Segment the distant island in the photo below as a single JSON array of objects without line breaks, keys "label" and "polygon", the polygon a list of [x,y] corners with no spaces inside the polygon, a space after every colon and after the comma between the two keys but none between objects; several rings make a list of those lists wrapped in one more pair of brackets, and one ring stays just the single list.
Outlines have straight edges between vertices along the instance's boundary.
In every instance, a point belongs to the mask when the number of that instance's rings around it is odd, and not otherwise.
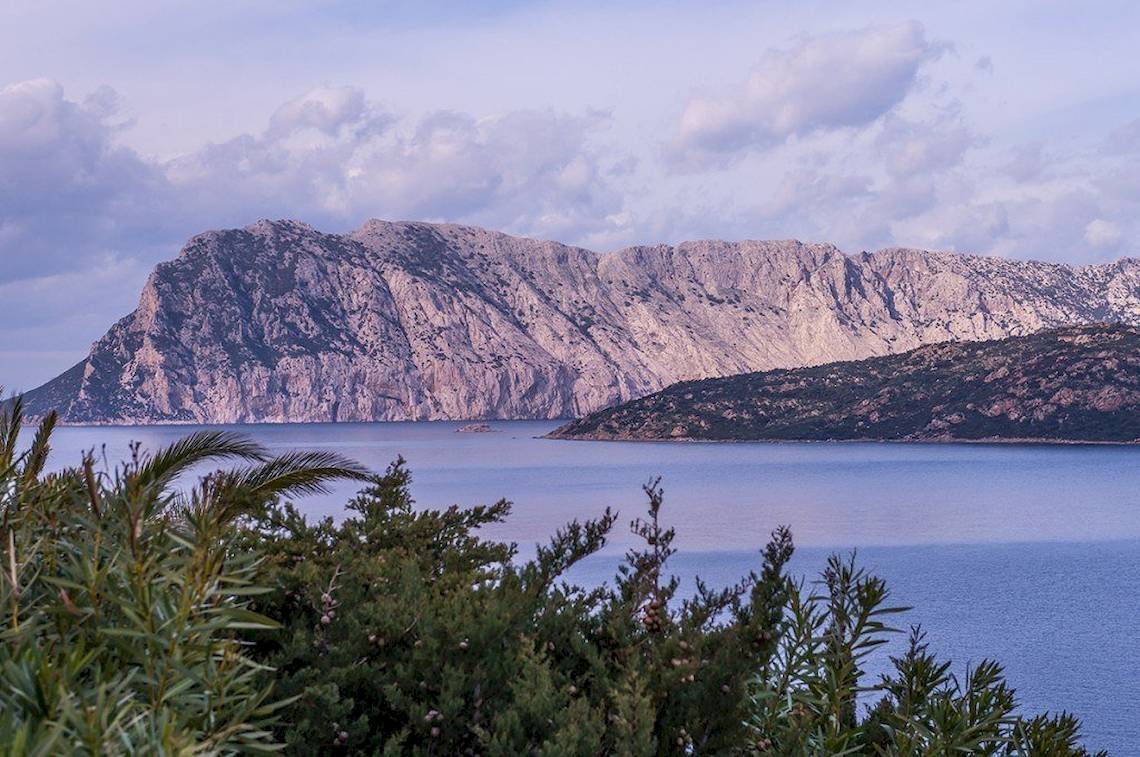
[{"label": "distant island", "polygon": [[372,220],[349,234],[328,234],[296,221],[262,221],[241,229],[207,232],[192,238],[175,259],[157,265],[141,293],[138,308],[115,324],[73,368],[25,395],[26,412],[36,418],[56,409],[62,422],[76,424],[318,422],[405,420],[538,419],[576,417],[660,390],[678,381],[871,358],[938,342],[1005,338],[1054,327],[1105,321],[1140,325],[1140,259],[1079,266],[894,248],[848,256],[832,245],[794,241],[697,241],[634,247],[603,253],[466,226]]},{"label": "distant island", "polygon": [[1126,326],[1100,324],[1047,330],[1028,336],[989,341],[945,343],[925,346],[897,355],[797,369],[769,371],[678,383],[651,395],[587,415],[550,433],[551,438],[605,440],[852,440],[945,441],[1135,442],[1140,439],[1140,330]]},{"label": "distant island", "polygon": [[490,433],[495,431],[489,424],[477,422],[463,425],[456,429],[456,432],[465,433]]}]

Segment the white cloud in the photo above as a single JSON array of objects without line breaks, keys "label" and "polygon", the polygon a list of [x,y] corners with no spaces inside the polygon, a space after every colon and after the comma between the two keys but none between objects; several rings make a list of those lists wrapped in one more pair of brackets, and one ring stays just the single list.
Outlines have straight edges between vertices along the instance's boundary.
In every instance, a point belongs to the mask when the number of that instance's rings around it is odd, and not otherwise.
[{"label": "white cloud", "polygon": [[268,133],[277,137],[286,136],[305,129],[314,129],[328,136],[335,136],[342,128],[363,125],[381,129],[391,120],[367,102],[363,91],[354,87],[319,87],[281,105],[271,116]]},{"label": "white cloud", "polygon": [[680,161],[701,165],[726,165],[746,150],[770,148],[794,136],[803,136],[817,131],[864,126],[893,110],[915,86],[921,65],[941,55],[944,45],[927,41],[922,25],[913,22],[901,25],[883,26],[805,38],[789,49],[767,51],[744,84],[728,94],[700,97],[690,100],[683,111],[671,151]]},{"label": "white cloud", "polygon": [[827,234],[835,229],[833,225],[823,228],[819,222],[821,215],[834,219],[848,214],[852,208],[860,206],[871,194],[872,179],[867,175],[834,173],[819,170],[810,166],[801,166],[787,172],[773,188],[771,194],[758,205],[756,217],[763,220],[781,236],[807,237],[812,234]]},{"label": "white cloud", "polygon": [[941,205],[917,216],[900,220],[892,224],[892,233],[896,240],[907,240],[908,245],[931,249],[951,250],[969,253],[991,253],[995,241],[1007,235],[1010,229],[1009,214],[1004,204],[992,202]]},{"label": "white cloud", "polygon": [[[235,225],[260,216],[297,216],[317,225],[346,227],[369,217],[429,219],[474,222],[514,232],[554,235],[575,242],[607,225],[606,217],[622,210],[621,195],[609,188],[602,157],[589,143],[594,134],[604,128],[606,117],[596,114],[573,116],[547,111],[518,111],[484,119],[449,110],[431,113],[418,120],[399,122],[353,92],[323,90],[295,99],[277,111],[264,134],[246,134],[171,161],[168,174],[175,189],[205,226]],[[224,197],[215,189],[224,185]]]},{"label": "white cloud", "polygon": [[1118,225],[1102,218],[1098,218],[1091,221],[1085,226],[1084,239],[1091,247],[1100,250],[1117,248],[1122,239],[1123,233]]},{"label": "white cloud", "polygon": [[[1097,262],[1140,250],[1140,131],[1128,58],[1140,6],[1084,15],[1087,34],[1074,35],[1062,13],[1033,9],[978,2],[901,7],[896,4],[795,4],[777,16],[755,3],[597,5],[556,2],[459,25],[450,12],[394,29],[388,7],[335,22],[308,4],[215,4],[176,15],[133,0],[128,10],[110,15],[67,0],[68,12],[26,1],[24,14],[0,11],[0,67],[14,77],[57,76],[62,82],[32,80],[0,89],[0,311],[16,328],[0,344],[0,364],[27,346],[83,343],[133,306],[142,278],[156,260],[171,256],[187,236],[203,229],[243,225],[259,217],[298,217],[328,232],[349,229],[370,216],[467,222],[604,249],[688,238],[794,237],[836,243],[847,252],[893,245],[937,247],[1074,262]],[[250,37],[248,24],[271,10],[275,20]]]},{"label": "white cloud", "polygon": [[0,281],[84,269],[95,261],[127,257],[150,263],[172,254],[181,240],[203,229],[244,225],[260,217],[296,217],[330,230],[351,228],[370,217],[434,219],[477,223],[505,230],[582,242],[615,231],[614,218],[624,218],[622,196],[610,184],[630,163],[626,154],[604,154],[592,142],[609,124],[606,114],[567,115],[548,110],[516,111],[485,118],[440,110],[417,119],[397,119],[353,87],[320,87],[288,101],[274,111],[262,132],[239,135],[166,161],[149,159],[118,143],[121,101],[113,91],[104,88],[80,103],[66,97],[59,83],[36,79],[0,89],[0,255],[5,263]]}]

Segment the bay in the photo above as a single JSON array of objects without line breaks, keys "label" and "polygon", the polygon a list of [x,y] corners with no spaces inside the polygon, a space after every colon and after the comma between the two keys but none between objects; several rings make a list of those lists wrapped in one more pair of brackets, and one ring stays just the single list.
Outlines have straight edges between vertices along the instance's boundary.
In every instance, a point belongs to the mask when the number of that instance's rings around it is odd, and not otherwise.
[{"label": "bay", "polygon": [[[798,547],[793,570],[810,577],[820,570],[829,552],[858,550],[860,562],[888,580],[895,603],[914,607],[900,623],[922,625],[934,650],[955,662],[956,673],[988,657],[1002,661],[1026,711],[1069,709],[1084,720],[1088,746],[1128,755],[1140,741],[1140,657],[1136,653],[1140,624],[1140,446],[826,443],[701,444],[554,441],[539,438],[557,422],[492,422],[493,433],[457,433],[458,423],[301,424],[228,426],[277,452],[293,449],[332,449],[378,470],[403,455],[413,473],[412,493],[420,506],[472,505],[506,498],[514,502],[513,516],[490,535],[518,542],[524,556],[567,520],[595,517],[608,505],[622,514],[608,549],[577,567],[571,577],[585,584],[607,580],[632,540],[626,524],[645,509],[641,485],[660,475],[666,495],[665,518],[678,532],[674,571],[688,581],[697,573],[714,585],[729,584],[759,564],[758,551],[775,525],[790,525]],[[69,427],[57,431],[50,465],[75,464],[84,450],[93,449],[112,464],[129,456],[131,440],[153,450],[195,429],[187,426]],[[353,486],[338,486],[331,492],[298,503],[311,516],[340,516]],[[902,636],[887,651],[901,652]]]}]

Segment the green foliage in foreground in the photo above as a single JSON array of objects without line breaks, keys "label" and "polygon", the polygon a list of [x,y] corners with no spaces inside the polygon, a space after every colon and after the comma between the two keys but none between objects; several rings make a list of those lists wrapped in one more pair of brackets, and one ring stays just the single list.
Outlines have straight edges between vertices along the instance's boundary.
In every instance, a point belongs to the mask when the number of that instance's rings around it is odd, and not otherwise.
[{"label": "green foliage in foreground", "polygon": [[[238,549],[236,522],[243,513],[285,494],[311,492],[330,478],[362,475],[355,466],[328,454],[292,454],[270,460],[258,446],[222,432],[194,434],[152,456],[136,455],[134,461],[110,472],[96,473],[90,456],[77,468],[54,475],[42,475],[55,417],[44,419],[28,452],[16,454],[19,402],[0,421],[0,549],[3,555],[0,583],[0,746],[7,755],[228,753],[272,748],[277,738],[268,728],[275,710],[288,703],[274,698],[258,663],[249,656],[241,635],[278,626],[274,621],[249,610],[259,560],[257,553]],[[174,493],[172,480],[193,466],[229,458],[242,461],[240,467],[204,478],[188,494]]]},{"label": "green foliage in foreground", "polygon": [[291,506],[267,511],[250,543],[275,545],[266,562],[266,578],[281,590],[258,598],[258,611],[290,622],[257,648],[283,695],[298,697],[285,719],[284,740],[310,753],[339,747],[370,754],[653,754],[689,750],[721,754],[746,743],[749,710],[748,683],[775,649],[778,608],[786,601],[780,568],[791,552],[790,538],[782,531],[763,574],[721,592],[701,587],[694,598],[674,603],[675,582],[661,576],[674,534],[659,524],[660,490],[651,486],[649,519],[633,524],[647,546],[629,553],[627,566],[612,588],[583,590],[558,581],[567,568],[600,548],[615,516],[565,528],[529,562],[513,563],[514,547],[479,539],[471,529],[503,520],[509,510],[505,501],[483,509],[416,512],[407,493],[408,472],[398,463],[350,504],[351,517],[338,527],[331,520],[309,525]]},{"label": "green foliage in foreground", "polygon": [[[983,662],[958,680],[929,651],[917,630],[885,680],[865,681],[866,657],[891,634],[887,587],[848,560],[832,558],[817,584],[798,584],[784,574],[792,549],[790,532],[779,528],[759,561],[758,572],[721,591],[699,584],[693,597],[681,598],[666,570],[674,533],[660,523],[662,490],[648,486],[649,513],[630,524],[641,545],[630,551],[613,585],[589,590],[565,584],[566,569],[602,547],[617,518],[612,514],[564,528],[529,561],[518,561],[513,546],[482,538],[477,528],[507,518],[509,504],[429,512],[413,509],[402,462],[368,481],[343,522],[308,522],[280,497],[313,491],[332,478],[363,476],[352,464],[326,454],[293,454],[271,459],[257,446],[225,434],[198,434],[114,470],[98,472],[89,456],[75,469],[43,475],[53,419],[44,420],[29,451],[16,453],[19,403],[0,422],[0,607],[0,740],[7,754],[223,754],[282,749],[291,754],[655,755],[659,754],[1080,755],[1077,720],[1067,716],[1021,719],[1014,715],[1015,698],[996,663]],[[205,476],[186,494],[171,486],[176,475],[229,458],[238,467]]]}]

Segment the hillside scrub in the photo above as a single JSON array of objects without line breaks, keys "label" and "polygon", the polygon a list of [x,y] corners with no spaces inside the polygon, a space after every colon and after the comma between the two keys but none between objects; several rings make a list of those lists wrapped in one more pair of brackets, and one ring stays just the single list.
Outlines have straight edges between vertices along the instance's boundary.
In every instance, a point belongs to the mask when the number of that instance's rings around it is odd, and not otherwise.
[{"label": "hillside scrub", "polygon": [[[292,453],[272,459],[258,446],[225,433],[200,433],[109,470],[87,455],[73,468],[45,474],[54,416],[43,420],[26,452],[17,445],[21,406],[16,401],[0,420],[0,613],[0,740],[7,754],[230,754],[283,750],[288,754],[663,755],[667,754],[1080,755],[1079,723],[1069,715],[1018,718],[1015,696],[997,663],[984,661],[958,680],[914,631],[889,676],[872,682],[863,671],[868,656],[888,639],[903,608],[891,607],[885,583],[838,556],[829,561],[818,582],[804,584],[784,572],[793,549],[790,531],[777,528],[751,574],[721,590],[700,583],[684,598],[667,570],[674,534],[660,522],[664,494],[656,481],[646,487],[648,510],[629,525],[638,538],[612,583],[594,588],[568,585],[566,569],[604,546],[618,516],[606,510],[596,520],[564,526],[531,560],[519,560],[514,546],[481,537],[479,528],[508,518],[510,504],[418,510],[409,496],[409,473],[401,460],[378,476],[327,453]],[[365,482],[342,521],[309,521],[283,498],[319,490],[327,481],[348,477]],[[175,479],[201,465],[230,461],[227,468],[175,487]]]},{"label": "hillside scrub", "polygon": [[678,382],[660,391],[586,415],[557,428],[549,436],[568,439],[691,440],[1003,441],[1137,443],[1140,437],[1140,328],[1118,324],[1090,324],[1049,329],[1026,335],[983,341],[955,341],[918,347],[909,351],[866,359]]}]

